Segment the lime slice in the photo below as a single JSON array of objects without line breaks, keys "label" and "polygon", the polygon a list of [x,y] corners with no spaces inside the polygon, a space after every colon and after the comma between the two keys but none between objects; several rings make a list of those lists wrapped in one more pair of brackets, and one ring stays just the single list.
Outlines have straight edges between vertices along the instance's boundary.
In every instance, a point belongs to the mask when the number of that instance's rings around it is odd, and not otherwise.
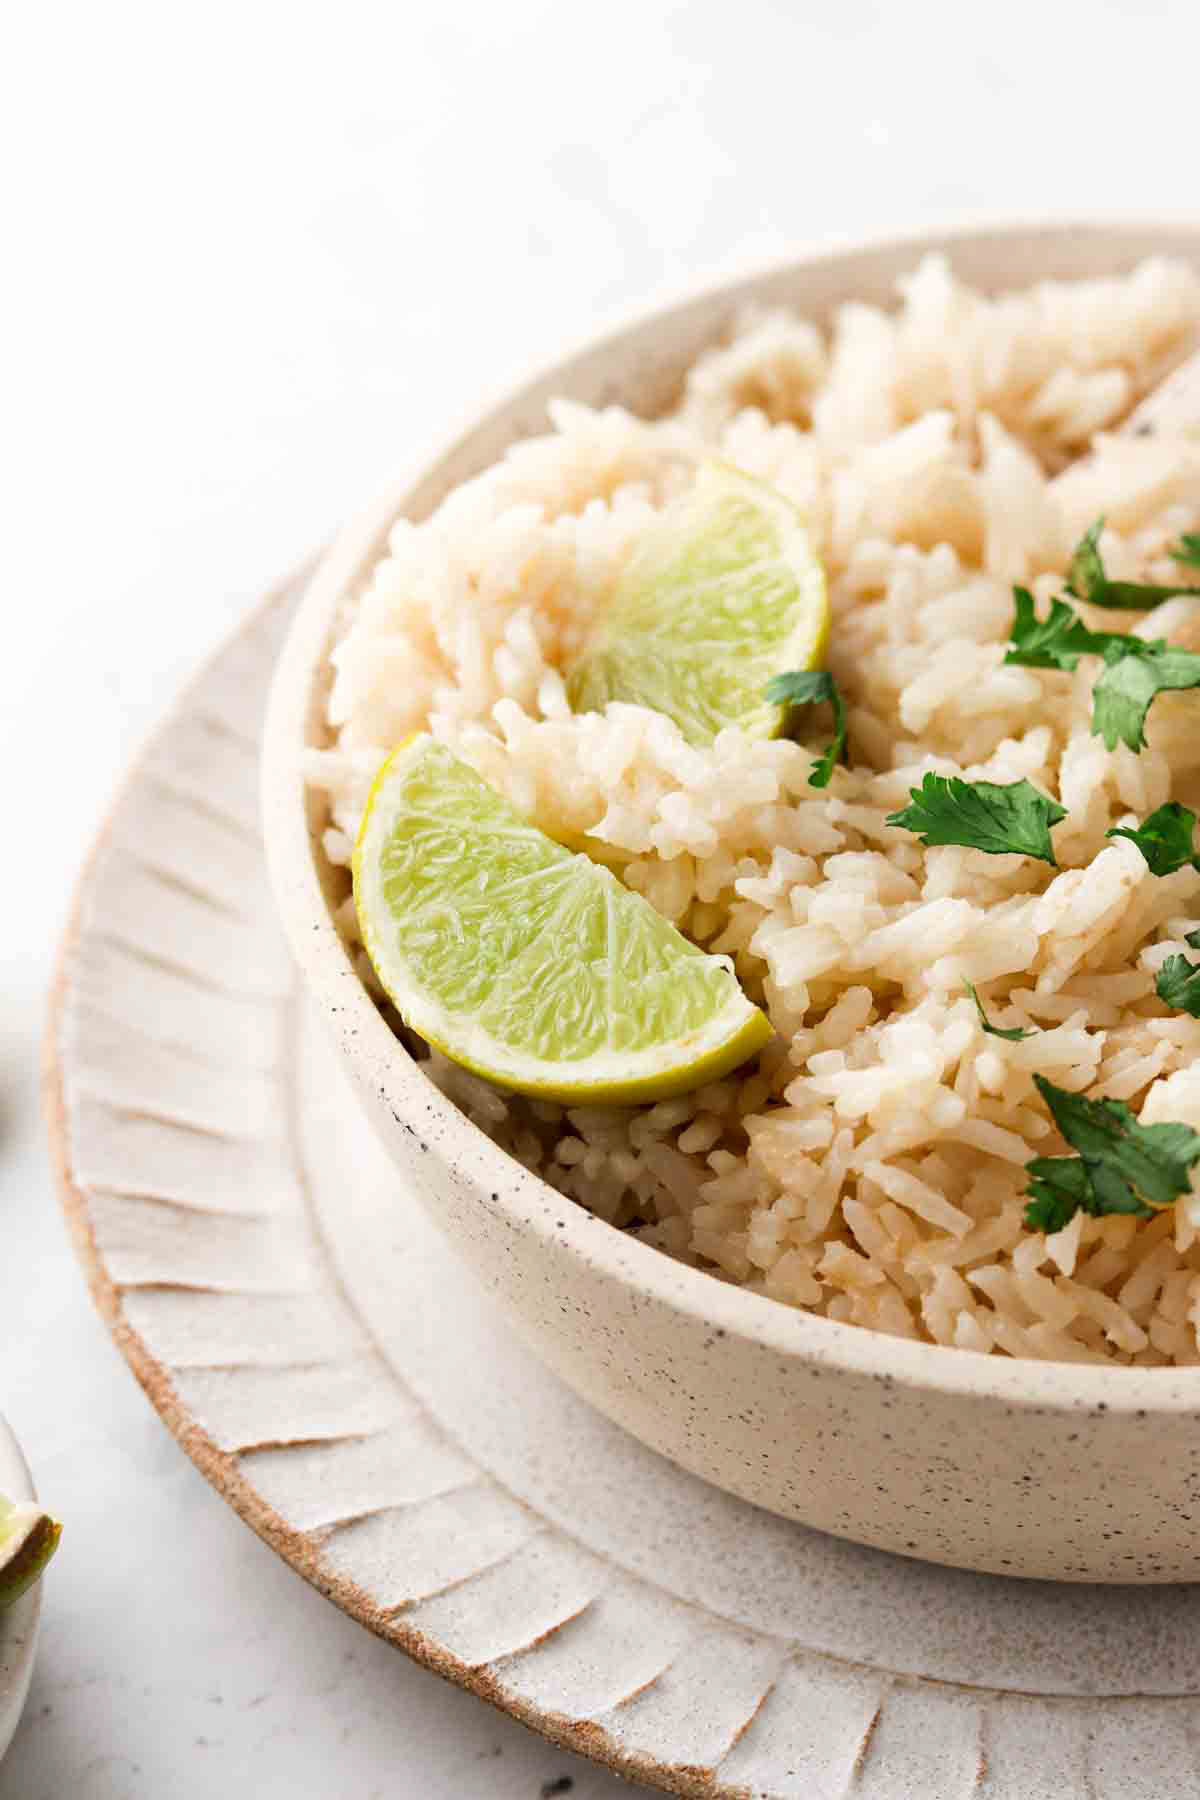
[{"label": "lime slice", "polygon": [[0,1609],[10,1605],[38,1578],[55,1552],[63,1528],[35,1504],[14,1503],[0,1496]]},{"label": "lime slice", "polygon": [[567,676],[567,696],[574,711],[600,710],[613,700],[650,707],[671,717],[691,744],[708,745],[722,728],[737,727],[756,737],[773,737],[783,729],[788,709],[764,702],[763,687],[777,673],[821,668],[830,631],[824,572],[795,507],[775,490],[727,464],[702,464],[692,489],[668,507],[635,548],[611,598]]},{"label": "lime slice", "polygon": [[742,993],[726,959],[701,952],[607,869],[553,841],[518,814],[470,768],[424,733],[396,749],[374,784],[354,854],[354,893],[362,937],[377,975],[406,1023],[456,1062],[514,1091],[565,1101],[631,1103],[680,1093],[717,1077],[759,1050],[772,1034],[767,1019]]}]

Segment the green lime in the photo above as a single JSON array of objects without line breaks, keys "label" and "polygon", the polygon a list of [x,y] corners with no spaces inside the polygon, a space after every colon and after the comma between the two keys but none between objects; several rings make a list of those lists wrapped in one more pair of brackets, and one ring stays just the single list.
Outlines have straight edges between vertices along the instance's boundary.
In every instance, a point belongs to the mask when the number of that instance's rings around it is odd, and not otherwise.
[{"label": "green lime", "polygon": [[788,709],[765,702],[762,691],[773,675],[822,666],[830,624],[824,573],[796,508],[775,490],[729,465],[711,461],[701,466],[691,489],[668,507],[635,547],[611,597],[567,676],[567,694],[574,711],[600,710],[613,700],[643,705],[671,717],[691,744],[708,745],[722,728],[737,727],[759,738],[779,735]]},{"label": "green lime", "polygon": [[63,1528],[35,1504],[12,1502],[0,1496],[0,1609],[10,1605],[38,1578],[55,1552]]},{"label": "green lime", "polygon": [[456,1062],[511,1090],[564,1101],[630,1103],[670,1096],[715,1079],[759,1050],[772,1035],[768,1020],[744,995],[726,959],[703,953],[607,869],[558,844],[523,818],[470,768],[425,733],[397,748],[374,782],[354,854],[354,893],[361,933],[376,974],[406,1023]]}]

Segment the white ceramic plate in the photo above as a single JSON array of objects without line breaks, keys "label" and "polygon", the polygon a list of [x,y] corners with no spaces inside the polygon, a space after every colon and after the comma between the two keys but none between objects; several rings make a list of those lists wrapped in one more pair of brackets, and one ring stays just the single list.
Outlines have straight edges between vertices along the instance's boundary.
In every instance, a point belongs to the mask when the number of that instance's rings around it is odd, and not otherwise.
[{"label": "white ceramic plate", "polygon": [[98,1304],[150,1398],[199,1467],[255,1530],[338,1605],[411,1655],[568,1746],[672,1793],[744,1800],[1197,1800],[1200,1597],[1193,1588],[1067,1588],[971,1575],[866,1550],[776,1518],[688,1476],[603,1419],[526,1351],[420,1210],[369,1131],[293,974],[268,902],[257,821],[257,739],[266,684],[295,590],[256,615],[186,695],[129,779],[83,878],[57,990],[49,1044],[49,1093],[66,1209]]},{"label": "white ceramic plate", "polygon": [[[0,1759],[4,1755],[16,1730],[26,1700],[34,1665],[40,1618],[42,1588],[39,1581],[13,1606],[0,1612]],[[12,1500],[27,1501],[36,1498],[30,1473],[19,1446],[6,1422],[0,1416],[0,1491]]]}]

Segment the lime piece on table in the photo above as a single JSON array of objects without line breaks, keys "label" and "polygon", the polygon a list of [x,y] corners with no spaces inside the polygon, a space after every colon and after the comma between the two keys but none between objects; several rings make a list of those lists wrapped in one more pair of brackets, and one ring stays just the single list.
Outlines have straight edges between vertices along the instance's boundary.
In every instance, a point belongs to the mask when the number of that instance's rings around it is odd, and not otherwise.
[{"label": "lime piece on table", "polygon": [[362,937],[375,971],[406,1024],[456,1062],[509,1089],[540,1097],[579,1102],[632,1103],[678,1094],[718,1077],[759,1050],[772,1035],[766,1016],[745,997],[726,959],[703,953],[607,869],[557,843],[527,821],[470,768],[425,733],[397,748],[374,782],[354,854],[354,895]]},{"label": "lime piece on table", "polygon": [[0,1609],[10,1605],[38,1578],[55,1552],[61,1535],[62,1527],[34,1503],[13,1503],[0,1495]]},{"label": "lime piece on table", "polygon": [[567,695],[574,711],[598,711],[614,700],[650,707],[672,718],[690,743],[707,746],[721,729],[733,726],[759,738],[777,736],[784,727],[788,708],[766,703],[762,691],[775,674],[822,667],[830,624],[824,572],[796,508],[777,491],[727,464],[703,463],[691,489],[668,507],[635,547],[612,595],[567,676]]}]

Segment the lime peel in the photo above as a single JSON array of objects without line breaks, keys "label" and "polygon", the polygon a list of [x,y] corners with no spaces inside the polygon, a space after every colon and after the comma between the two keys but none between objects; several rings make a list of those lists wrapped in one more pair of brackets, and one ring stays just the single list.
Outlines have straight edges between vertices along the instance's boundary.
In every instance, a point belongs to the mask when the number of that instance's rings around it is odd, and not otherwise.
[{"label": "lime peel", "polygon": [[0,1496],[0,1610],[15,1602],[42,1573],[56,1550],[62,1533],[62,1526],[34,1503],[14,1503]]}]

